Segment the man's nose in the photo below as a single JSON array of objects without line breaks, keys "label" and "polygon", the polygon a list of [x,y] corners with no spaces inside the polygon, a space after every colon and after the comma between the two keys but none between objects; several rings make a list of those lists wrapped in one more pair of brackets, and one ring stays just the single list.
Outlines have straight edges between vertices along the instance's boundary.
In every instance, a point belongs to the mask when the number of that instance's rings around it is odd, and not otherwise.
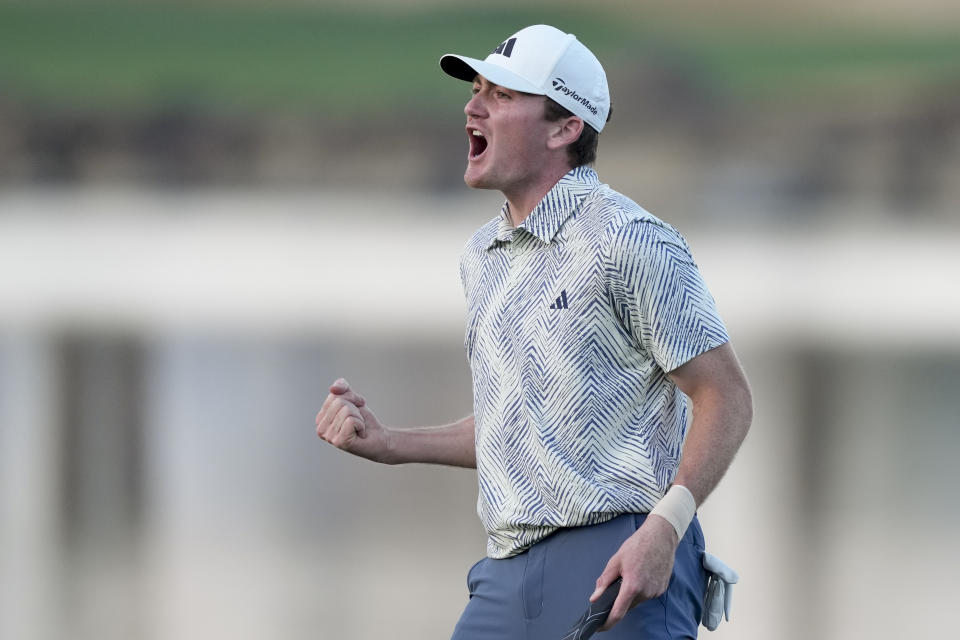
[{"label": "man's nose", "polygon": [[482,117],[486,113],[481,96],[480,92],[474,94],[464,107],[464,112],[467,116],[474,117]]}]

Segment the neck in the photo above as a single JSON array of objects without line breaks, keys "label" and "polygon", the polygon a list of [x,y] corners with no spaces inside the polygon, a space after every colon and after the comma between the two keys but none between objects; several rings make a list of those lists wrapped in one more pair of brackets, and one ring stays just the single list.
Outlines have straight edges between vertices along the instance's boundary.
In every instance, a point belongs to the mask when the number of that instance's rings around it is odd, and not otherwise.
[{"label": "neck", "polygon": [[557,183],[565,175],[572,169],[568,166],[554,168],[554,170],[541,172],[540,177],[535,183],[529,184],[517,190],[503,191],[507,201],[511,222],[514,227],[520,225],[530,214],[543,198]]}]

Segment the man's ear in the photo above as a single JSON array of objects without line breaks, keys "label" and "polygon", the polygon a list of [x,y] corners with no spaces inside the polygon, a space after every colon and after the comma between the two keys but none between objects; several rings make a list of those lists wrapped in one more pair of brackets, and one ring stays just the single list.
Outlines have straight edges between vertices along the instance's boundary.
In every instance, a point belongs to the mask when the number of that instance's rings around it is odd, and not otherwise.
[{"label": "man's ear", "polygon": [[581,118],[575,116],[571,116],[556,121],[552,123],[551,134],[547,142],[548,148],[553,149],[561,148],[569,145],[576,141],[583,131],[584,123]]}]

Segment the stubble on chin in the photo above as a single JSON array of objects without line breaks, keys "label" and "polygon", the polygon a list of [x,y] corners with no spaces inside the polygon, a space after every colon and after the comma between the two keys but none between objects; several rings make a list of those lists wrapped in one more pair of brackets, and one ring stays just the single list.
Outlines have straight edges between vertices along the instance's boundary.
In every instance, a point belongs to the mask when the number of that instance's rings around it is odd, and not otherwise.
[{"label": "stubble on chin", "polygon": [[483,174],[476,174],[471,171],[471,167],[468,167],[464,174],[463,178],[465,183],[469,188],[478,189],[488,189],[492,188],[486,183],[488,182],[486,178]]}]

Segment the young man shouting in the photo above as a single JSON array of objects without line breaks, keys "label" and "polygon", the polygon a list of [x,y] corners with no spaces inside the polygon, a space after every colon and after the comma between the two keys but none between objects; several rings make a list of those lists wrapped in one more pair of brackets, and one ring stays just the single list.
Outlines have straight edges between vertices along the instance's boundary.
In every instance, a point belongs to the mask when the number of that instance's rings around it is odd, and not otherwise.
[{"label": "young man shouting", "polygon": [[704,540],[695,512],[726,471],[747,432],[753,412],[750,391],[723,324],[684,239],[674,229],[601,182],[592,167],[599,135],[609,118],[610,100],[605,72],[596,57],[572,35],[545,25],[532,25],[512,35],[483,60],[456,55],[444,55],[439,62],[446,74],[472,83],[472,96],[464,108],[469,149],[464,180],[470,187],[500,190],[507,199],[499,215],[478,230],[465,247],[460,268],[468,309],[465,346],[473,377],[474,413],[446,426],[404,430],[385,428],[344,380],[335,381],[316,419],[318,435],[337,447],[384,463],[425,462],[477,468],[480,491],[477,510],[488,534],[487,555],[467,574],[471,598],[453,634],[454,640],[558,640],[585,606],[621,578],[620,591],[604,627],[610,639],[696,638],[706,584],[702,561]]}]

